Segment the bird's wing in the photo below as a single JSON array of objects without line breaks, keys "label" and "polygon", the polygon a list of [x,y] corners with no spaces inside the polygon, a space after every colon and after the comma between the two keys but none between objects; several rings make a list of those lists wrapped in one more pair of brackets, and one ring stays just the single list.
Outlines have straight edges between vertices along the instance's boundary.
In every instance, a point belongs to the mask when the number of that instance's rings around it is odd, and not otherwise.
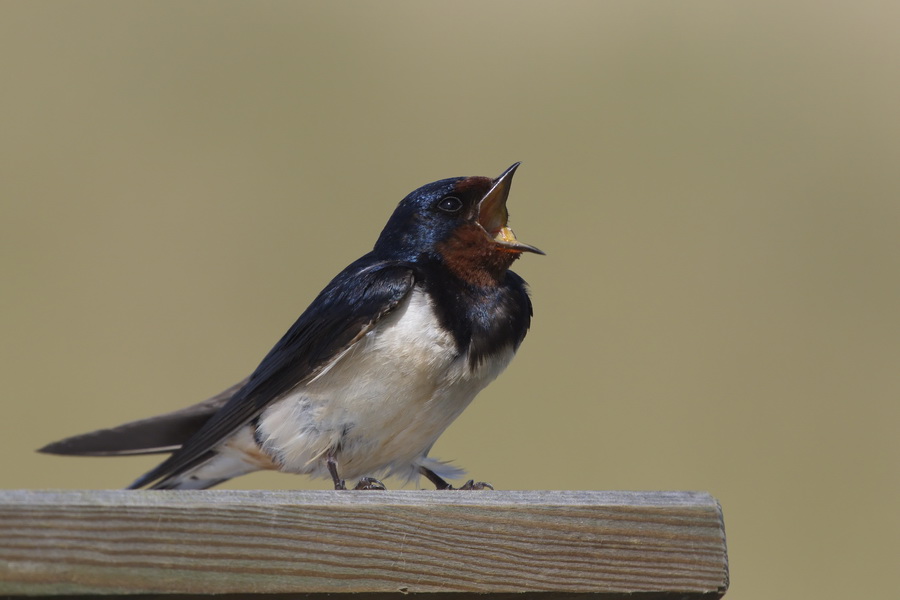
[{"label": "bird's wing", "polygon": [[297,386],[315,377],[326,369],[350,347],[372,329],[379,320],[396,308],[412,289],[416,279],[414,267],[407,263],[376,261],[368,255],[349,266],[326,287],[262,361],[243,388],[238,392],[168,459],[133,483],[130,488],[138,488],[179,474],[207,460],[212,450],[225,439],[257,416],[265,407]]},{"label": "bird's wing", "polygon": [[173,452],[183,445],[185,441],[198,431],[209,418],[224,406],[250,380],[248,378],[243,381],[230,387],[219,394],[197,404],[165,414],[126,423],[113,428],[103,429],[70,437],[47,445],[37,451],[44,453],[66,455],[95,456],[135,455]]}]

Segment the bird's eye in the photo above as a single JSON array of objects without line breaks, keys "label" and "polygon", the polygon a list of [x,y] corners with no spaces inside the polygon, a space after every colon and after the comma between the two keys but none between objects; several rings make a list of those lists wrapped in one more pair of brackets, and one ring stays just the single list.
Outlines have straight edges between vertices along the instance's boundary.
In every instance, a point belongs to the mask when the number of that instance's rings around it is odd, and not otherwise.
[{"label": "bird's eye", "polygon": [[448,196],[440,200],[437,206],[441,211],[449,213],[455,213],[459,211],[463,205],[461,201],[457,198],[452,196]]}]

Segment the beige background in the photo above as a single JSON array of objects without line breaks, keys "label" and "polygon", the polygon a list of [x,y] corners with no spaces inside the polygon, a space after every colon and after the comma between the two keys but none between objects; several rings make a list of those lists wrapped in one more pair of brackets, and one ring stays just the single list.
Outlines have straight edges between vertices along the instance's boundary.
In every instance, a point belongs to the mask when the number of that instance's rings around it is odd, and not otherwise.
[{"label": "beige background", "polygon": [[[154,459],[72,459],[36,455],[32,449],[64,436],[184,406],[216,392],[246,375],[333,274],[370,247],[397,200],[422,183],[455,175],[494,175],[521,159],[510,204],[519,237],[546,250],[548,257],[525,256],[516,268],[532,285],[536,314],[532,331],[513,365],[442,438],[434,453],[505,489],[699,489],[716,494],[725,510],[734,581],[729,598],[895,598],[900,490],[897,438],[900,384],[900,10],[895,2],[455,3],[3,2],[0,6],[0,238],[2,274],[2,486],[9,488],[117,488],[153,465]],[[328,487],[324,482],[270,473],[239,479],[234,487]]]}]

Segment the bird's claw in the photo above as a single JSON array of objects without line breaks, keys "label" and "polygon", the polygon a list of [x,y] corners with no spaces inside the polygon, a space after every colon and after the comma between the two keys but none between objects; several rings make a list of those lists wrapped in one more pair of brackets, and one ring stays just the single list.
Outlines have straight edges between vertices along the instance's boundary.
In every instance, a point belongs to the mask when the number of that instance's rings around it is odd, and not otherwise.
[{"label": "bird's claw", "polygon": [[362,477],[359,481],[353,490],[372,490],[385,491],[386,489],[385,485],[380,481],[374,478],[370,477]]},{"label": "bird's claw", "polygon": [[435,486],[436,490],[440,491],[445,490],[484,490],[486,489],[495,490],[491,484],[484,482],[476,482],[473,480],[469,480],[460,487],[456,488],[433,471],[425,467],[420,467],[419,472],[431,481]]},{"label": "bird's claw", "polygon": [[[354,490],[378,490],[382,491],[386,490],[385,485],[380,481],[371,477],[362,477],[353,489]],[[335,490],[344,491],[348,489],[346,486],[345,480],[342,479],[335,483]]]},{"label": "bird's claw", "polygon": [[490,484],[486,482],[476,482],[471,479],[458,488],[451,486],[445,489],[452,490],[483,490],[487,489],[494,490],[494,487]]}]

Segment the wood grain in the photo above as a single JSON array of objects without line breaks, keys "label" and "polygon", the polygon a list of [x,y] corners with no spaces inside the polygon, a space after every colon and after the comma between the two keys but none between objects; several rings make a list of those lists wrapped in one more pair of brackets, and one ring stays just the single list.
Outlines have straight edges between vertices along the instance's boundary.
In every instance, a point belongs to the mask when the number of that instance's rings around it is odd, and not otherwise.
[{"label": "wood grain", "polygon": [[570,594],[600,594],[610,598],[633,593],[655,597],[719,597],[728,589],[728,570],[722,511],[711,495],[692,492],[437,492],[225,491],[0,491],[0,594],[127,594],[418,593],[494,593],[550,592]]}]

